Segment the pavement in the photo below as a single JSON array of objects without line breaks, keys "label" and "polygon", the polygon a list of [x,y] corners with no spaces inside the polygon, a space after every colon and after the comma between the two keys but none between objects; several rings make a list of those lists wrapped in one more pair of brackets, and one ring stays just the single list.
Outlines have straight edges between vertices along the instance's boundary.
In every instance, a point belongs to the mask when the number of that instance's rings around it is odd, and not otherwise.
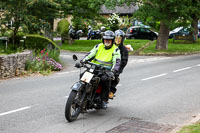
[{"label": "pavement", "polygon": [[73,83],[78,80],[79,70],[74,70],[74,62],[71,55],[76,54],[80,60],[85,54],[61,51],[61,58],[66,66],[63,70],[48,76],[39,76],[15,79],[10,79],[4,82],[0,82],[0,95],[1,99],[0,104],[0,133],[12,133],[10,132],[20,133],[33,132],[42,133],[46,132],[51,133],[63,133],[67,132],[72,133],[146,133],[169,133],[178,131],[182,126],[197,122],[200,118],[199,89],[199,70],[200,66],[199,61],[200,55],[174,57],[142,56],[130,56],[128,64],[123,73],[120,77],[121,81],[118,87],[117,95],[115,99],[109,103],[107,111],[90,111],[89,113],[82,115],[73,123],[69,123],[65,121],[63,112],[66,99],[70,92],[70,88]]}]

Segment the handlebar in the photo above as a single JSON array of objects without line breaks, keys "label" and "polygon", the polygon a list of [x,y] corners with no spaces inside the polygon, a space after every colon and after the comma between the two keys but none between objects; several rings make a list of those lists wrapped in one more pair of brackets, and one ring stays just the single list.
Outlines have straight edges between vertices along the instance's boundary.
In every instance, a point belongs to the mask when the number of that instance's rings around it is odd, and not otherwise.
[{"label": "handlebar", "polygon": [[89,61],[83,63],[81,63],[83,67],[87,67],[85,68],[89,69],[91,68],[86,65],[87,64],[88,64],[92,66],[93,65],[100,69],[112,70],[111,69],[111,67],[102,65],[100,64],[96,64]]}]

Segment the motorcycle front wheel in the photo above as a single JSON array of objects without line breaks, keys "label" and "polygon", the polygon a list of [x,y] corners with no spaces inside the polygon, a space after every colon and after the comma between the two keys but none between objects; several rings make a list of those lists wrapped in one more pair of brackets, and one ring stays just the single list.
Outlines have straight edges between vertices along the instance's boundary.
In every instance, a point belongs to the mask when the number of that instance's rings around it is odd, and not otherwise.
[{"label": "motorcycle front wheel", "polygon": [[81,103],[82,95],[80,91],[76,91],[72,90],[68,98],[65,109],[65,118],[70,122],[74,121],[75,120],[76,120],[79,115],[81,111],[81,107],[82,101]]}]

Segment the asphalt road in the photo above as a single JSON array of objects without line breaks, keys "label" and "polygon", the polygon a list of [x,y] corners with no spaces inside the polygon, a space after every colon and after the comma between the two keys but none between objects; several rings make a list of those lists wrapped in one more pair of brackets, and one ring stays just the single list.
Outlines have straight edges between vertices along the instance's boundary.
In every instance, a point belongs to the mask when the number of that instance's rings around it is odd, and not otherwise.
[{"label": "asphalt road", "polygon": [[[69,123],[65,120],[64,113],[65,104],[70,91],[70,87],[78,80],[79,70],[75,68],[73,68],[74,62],[70,56],[75,53],[63,52],[61,58],[66,65],[65,69],[61,71],[48,76],[37,76],[22,78],[17,78],[0,81],[0,132],[3,133],[102,133],[108,131],[112,131],[113,128],[131,120],[138,119],[143,121],[143,125],[147,122],[159,124],[168,125],[175,127],[194,121],[194,119],[199,118],[200,108],[200,55],[182,56],[172,57],[130,56],[128,64],[120,78],[121,79],[115,99],[110,101],[107,110],[92,110],[85,114],[81,114],[76,122]],[[80,53],[76,53],[80,59],[84,56]]]}]

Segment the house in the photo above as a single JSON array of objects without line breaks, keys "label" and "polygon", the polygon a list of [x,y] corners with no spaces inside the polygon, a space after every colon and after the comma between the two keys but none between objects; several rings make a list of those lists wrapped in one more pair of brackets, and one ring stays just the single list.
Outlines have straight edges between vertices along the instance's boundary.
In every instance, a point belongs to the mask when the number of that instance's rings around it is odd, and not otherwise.
[{"label": "house", "polygon": [[128,5],[120,6],[116,6],[115,9],[107,9],[105,5],[104,4],[101,8],[101,10],[100,14],[106,17],[107,17],[113,13],[119,14],[119,16],[127,16],[131,17],[134,12],[138,9],[138,6],[134,5],[126,6]]},{"label": "house", "polygon": [[[128,18],[129,18],[129,22],[130,24],[132,20],[130,18],[134,12],[138,9],[138,6],[133,4],[129,6],[126,5],[122,6],[116,6],[115,9],[107,9],[105,5],[104,4],[101,8],[100,15],[101,15],[107,18],[112,14],[115,13],[119,15],[119,16],[122,20],[122,22],[126,21],[128,20],[124,20]],[[58,19],[54,20],[54,31],[56,30],[57,24],[61,19]],[[71,22],[71,16],[68,16],[67,19],[69,22],[70,24]]]}]

